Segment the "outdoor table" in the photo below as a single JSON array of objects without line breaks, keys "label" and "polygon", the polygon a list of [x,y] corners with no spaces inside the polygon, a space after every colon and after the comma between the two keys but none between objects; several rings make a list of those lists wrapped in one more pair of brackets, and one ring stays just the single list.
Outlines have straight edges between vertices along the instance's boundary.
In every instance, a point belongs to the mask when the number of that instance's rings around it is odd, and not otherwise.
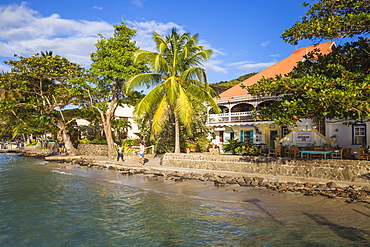
[{"label": "outdoor table", "polygon": [[307,150],[303,150],[305,151],[301,151],[301,158],[303,158],[304,154],[308,154],[308,159],[310,156],[310,154],[323,154],[324,158],[324,159],[328,159],[327,158],[328,153],[330,155],[333,151],[334,150],[324,151],[319,151]]}]

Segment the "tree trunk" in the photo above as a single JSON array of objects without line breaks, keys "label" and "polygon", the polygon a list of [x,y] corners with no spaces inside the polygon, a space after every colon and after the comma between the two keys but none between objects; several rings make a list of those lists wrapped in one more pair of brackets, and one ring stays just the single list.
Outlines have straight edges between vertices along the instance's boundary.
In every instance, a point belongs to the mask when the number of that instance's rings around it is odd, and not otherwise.
[{"label": "tree trunk", "polygon": [[58,140],[63,141],[64,143],[67,154],[72,155],[78,155],[79,153],[79,152],[73,145],[72,141],[70,140],[70,136],[68,132],[67,127],[63,122],[58,122],[57,125],[59,129],[58,136]]},{"label": "tree trunk", "polygon": [[112,117],[115,111],[115,102],[111,102],[108,110],[106,111],[105,116],[105,121],[103,122],[104,132],[105,130],[105,135],[108,147],[108,157],[110,158],[114,158],[116,154],[115,153],[115,147],[112,132]]},{"label": "tree trunk", "polygon": [[175,112],[174,116],[175,114],[175,149],[174,153],[181,153],[180,146],[180,131],[179,120],[177,115]]},{"label": "tree trunk", "polygon": [[115,156],[115,147],[112,132],[111,123],[110,118],[107,117],[107,118],[104,124],[103,123],[106,138],[108,147],[108,157],[110,158],[114,158]]},{"label": "tree trunk", "polygon": [[77,155],[81,153],[73,146],[72,140],[71,142],[70,138],[70,135],[68,133],[64,133],[63,136],[63,141],[65,145],[65,147],[67,154],[72,155]]}]

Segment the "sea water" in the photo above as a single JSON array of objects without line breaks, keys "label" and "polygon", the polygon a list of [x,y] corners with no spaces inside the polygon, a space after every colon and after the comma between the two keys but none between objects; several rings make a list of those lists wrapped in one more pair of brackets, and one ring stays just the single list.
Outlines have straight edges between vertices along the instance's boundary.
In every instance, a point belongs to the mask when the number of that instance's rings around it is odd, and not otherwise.
[{"label": "sea water", "polygon": [[[365,204],[364,211],[353,215],[362,221],[361,228],[335,224],[328,216],[307,211],[299,213],[300,217],[290,218],[285,216],[282,209],[272,203],[264,204],[258,199],[239,201],[232,201],[210,196],[202,198],[201,193],[178,193],[164,190],[152,189],[148,186],[135,186],[142,184],[139,178],[126,177],[113,171],[73,167],[67,169],[64,165],[49,163],[38,159],[22,157],[14,154],[0,154],[0,246],[370,246],[369,227],[365,222],[370,221],[370,209]],[[158,188],[158,183],[152,186]]]}]

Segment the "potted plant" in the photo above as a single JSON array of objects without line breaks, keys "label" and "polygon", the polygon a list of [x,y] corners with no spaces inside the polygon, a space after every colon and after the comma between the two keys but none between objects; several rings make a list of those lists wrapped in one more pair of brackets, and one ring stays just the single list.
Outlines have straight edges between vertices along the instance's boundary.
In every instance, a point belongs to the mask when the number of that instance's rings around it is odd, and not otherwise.
[{"label": "potted plant", "polygon": [[187,141],[185,144],[186,148],[186,153],[188,153],[188,155],[191,151],[195,151],[196,144],[195,143],[191,141]]}]

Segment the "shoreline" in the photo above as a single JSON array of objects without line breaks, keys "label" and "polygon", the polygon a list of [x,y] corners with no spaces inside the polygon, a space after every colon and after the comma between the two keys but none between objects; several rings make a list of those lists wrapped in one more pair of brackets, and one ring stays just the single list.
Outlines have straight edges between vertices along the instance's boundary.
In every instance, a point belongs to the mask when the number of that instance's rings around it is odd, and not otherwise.
[{"label": "shoreline", "polygon": [[140,162],[131,156],[125,156],[128,160],[118,162],[102,156],[66,156],[62,155],[54,156],[44,156],[39,154],[35,155],[34,151],[30,156],[25,151],[20,155],[41,158],[50,161],[61,163],[68,163],[84,167],[96,167],[99,169],[105,169],[117,171],[126,176],[134,176],[139,175],[159,177],[176,182],[181,182],[189,180],[198,180],[204,182],[212,182],[215,187],[224,187],[232,185],[235,186],[235,190],[246,187],[265,188],[266,190],[290,194],[300,194],[312,197],[317,196],[338,199],[342,199],[348,202],[362,202],[370,204],[370,186],[360,183],[340,181],[331,181],[320,179],[312,179],[289,176],[262,174],[248,174],[236,172],[213,170],[209,170],[175,167],[161,166],[161,157],[156,157],[150,158],[149,162],[142,166],[138,163]]},{"label": "shoreline", "polygon": [[[312,224],[337,226],[339,229],[348,228],[352,232],[362,231],[366,232],[366,236],[370,236],[370,227],[368,219],[370,216],[370,203],[354,201],[349,204],[345,198],[337,198],[331,199],[321,196],[306,196],[299,192],[283,192],[270,190],[263,187],[247,187],[236,184],[229,184],[223,187],[216,187],[212,181],[204,181],[192,179],[187,179],[180,181],[175,181],[172,177],[154,175],[148,173],[142,174],[138,173],[134,175],[121,175],[121,171],[114,169],[109,169],[98,166],[81,166],[77,164],[55,162],[51,162],[51,167],[56,167],[63,174],[71,174],[86,177],[108,177],[107,182],[117,184],[128,186],[149,192],[159,193],[165,196],[173,196],[186,198],[210,205],[219,208],[219,209],[243,214],[252,212],[256,213],[257,218],[265,218],[273,221],[284,227],[289,226],[289,222],[293,222],[301,224]],[[99,171],[106,175],[96,175]],[[320,219],[320,223],[315,221]]]}]

